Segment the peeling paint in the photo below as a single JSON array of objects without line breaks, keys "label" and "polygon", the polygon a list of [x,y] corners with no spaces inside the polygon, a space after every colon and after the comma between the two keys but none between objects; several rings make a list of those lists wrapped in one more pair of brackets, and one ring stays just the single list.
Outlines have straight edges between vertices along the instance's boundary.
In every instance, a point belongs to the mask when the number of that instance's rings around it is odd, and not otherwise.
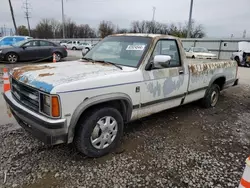
[{"label": "peeling paint", "polygon": [[38,75],[40,76],[41,77],[42,77],[54,75],[54,73],[43,73]]},{"label": "peeling paint", "polygon": [[155,86],[153,81],[147,84],[147,89],[151,94],[152,92],[154,99],[156,96],[156,94],[158,94],[158,98],[161,94],[161,89],[162,87],[160,83],[158,82],[157,81]]},{"label": "peeling paint", "polygon": [[43,66],[39,66],[29,65],[27,66],[20,67],[13,69],[12,76],[16,79],[18,80],[22,74],[23,74],[30,71],[34,71],[48,69],[52,69],[56,67],[49,66],[47,65]]},{"label": "peeling paint", "polygon": [[213,62],[209,63],[203,62],[195,64],[190,64],[188,65],[190,72],[194,75],[199,75],[209,73],[207,72],[212,71],[219,68],[224,68],[224,69],[232,67],[236,67],[236,62],[234,61],[220,61],[216,62]]}]

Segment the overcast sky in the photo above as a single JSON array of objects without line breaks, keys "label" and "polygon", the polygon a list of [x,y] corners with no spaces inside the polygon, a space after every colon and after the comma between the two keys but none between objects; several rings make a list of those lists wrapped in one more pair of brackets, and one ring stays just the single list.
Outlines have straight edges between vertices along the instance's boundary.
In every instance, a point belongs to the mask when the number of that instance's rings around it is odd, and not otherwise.
[{"label": "overcast sky", "polygon": [[[65,15],[79,24],[88,24],[93,27],[97,27],[99,22],[102,20],[109,20],[121,27],[129,28],[132,20],[151,20],[153,12],[151,7],[155,6],[156,8],[155,20],[160,22],[169,23],[185,23],[188,19],[190,4],[190,0],[65,0]],[[193,19],[204,26],[208,38],[209,37],[230,37],[232,33],[236,37],[242,37],[245,28],[250,39],[250,16],[249,12],[250,8],[250,0],[194,0]],[[31,7],[31,27],[35,27],[41,18],[54,18],[60,21],[61,19],[61,0],[28,0]],[[8,1],[6,0],[0,0],[0,27],[13,27]],[[17,25],[26,25],[26,21],[24,17],[24,9],[22,8],[24,0],[12,0]]]}]

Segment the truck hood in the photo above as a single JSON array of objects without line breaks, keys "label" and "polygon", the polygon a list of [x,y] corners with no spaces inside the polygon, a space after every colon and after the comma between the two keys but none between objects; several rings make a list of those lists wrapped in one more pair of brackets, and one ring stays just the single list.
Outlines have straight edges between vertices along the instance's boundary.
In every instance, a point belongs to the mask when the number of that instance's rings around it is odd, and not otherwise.
[{"label": "truck hood", "polygon": [[95,63],[90,62],[78,61],[71,61],[67,62],[57,63],[51,64],[35,65],[31,65],[15,68],[10,72],[11,75],[14,79],[30,86],[49,93],[55,87],[62,84],[66,84],[71,82],[104,76],[113,74],[136,70],[136,68],[125,67],[121,70],[113,65],[95,62]]}]

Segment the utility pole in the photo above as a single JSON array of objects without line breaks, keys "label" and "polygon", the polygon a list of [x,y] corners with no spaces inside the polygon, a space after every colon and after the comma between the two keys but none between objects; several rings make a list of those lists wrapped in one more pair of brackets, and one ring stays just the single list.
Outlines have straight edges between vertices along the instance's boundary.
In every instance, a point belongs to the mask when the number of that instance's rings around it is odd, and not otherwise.
[{"label": "utility pole", "polygon": [[30,7],[29,9],[29,7],[30,3],[29,5],[28,0],[25,0],[23,8],[25,9],[25,17],[27,20],[28,28],[29,36],[31,36],[31,32],[29,20],[30,17],[29,12]]},{"label": "utility pole", "polygon": [[155,19],[155,15],[156,7],[153,6],[153,15],[152,20],[154,23]]},{"label": "utility pole", "polygon": [[190,38],[191,32],[192,22],[192,18],[193,4],[193,0],[191,0],[190,7],[189,18],[188,27],[187,38]]},{"label": "utility pole", "polygon": [[62,8],[62,22],[63,34],[63,38],[65,38],[65,24],[64,11],[64,0],[61,0]]},{"label": "utility pole", "polygon": [[17,26],[16,25],[14,13],[12,5],[11,0],[8,0],[9,2],[10,9],[13,23],[14,25],[16,35],[17,33],[18,35]]},{"label": "utility pole", "polygon": [[246,38],[246,30],[244,30],[243,33],[243,38]]}]

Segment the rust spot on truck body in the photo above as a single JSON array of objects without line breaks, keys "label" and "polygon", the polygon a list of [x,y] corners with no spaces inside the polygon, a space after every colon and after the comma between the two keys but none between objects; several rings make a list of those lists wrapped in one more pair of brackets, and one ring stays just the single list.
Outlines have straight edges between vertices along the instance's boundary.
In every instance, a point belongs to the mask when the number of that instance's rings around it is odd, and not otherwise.
[{"label": "rust spot on truck body", "polygon": [[42,66],[37,66],[27,65],[29,66],[24,66],[19,68],[13,69],[13,71],[12,75],[15,79],[19,79],[22,74],[26,72],[40,70],[48,69],[52,69],[55,67],[47,66],[48,65]]},{"label": "rust spot on truck body", "polygon": [[222,61],[218,62],[214,62],[208,63],[204,62],[200,64],[191,64],[188,66],[190,71],[193,75],[198,75],[208,73],[210,71],[212,71],[219,68],[229,68],[234,66],[238,66],[236,64],[236,62],[232,61]]},{"label": "rust spot on truck body", "polygon": [[42,73],[44,74],[39,74],[39,77],[43,77],[50,76],[54,75],[54,73]]}]

